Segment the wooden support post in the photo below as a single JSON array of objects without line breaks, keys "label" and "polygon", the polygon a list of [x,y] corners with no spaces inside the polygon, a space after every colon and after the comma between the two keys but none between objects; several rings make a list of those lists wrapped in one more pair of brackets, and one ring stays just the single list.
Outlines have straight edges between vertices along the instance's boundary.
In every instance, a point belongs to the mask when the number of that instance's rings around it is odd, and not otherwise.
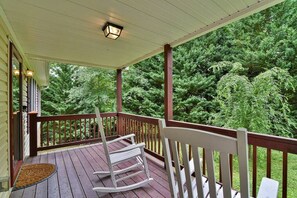
[{"label": "wooden support post", "polygon": [[[117,71],[117,113],[122,112],[122,71],[123,70],[119,69]],[[121,135],[121,127],[122,129],[121,125],[122,121],[118,113],[117,118],[117,124],[116,128],[117,130],[117,135]]]},{"label": "wooden support post", "polygon": [[30,123],[30,156],[37,156],[37,117],[38,113],[36,112],[30,112],[29,114],[28,112]]},{"label": "wooden support post", "polygon": [[119,69],[117,71],[117,112],[121,112],[122,110],[122,71],[123,70]]},{"label": "wooden support post", "polygon": [[170,45],[168,44],[167,43],[164,47],[164,72],[165,88],[164,101],[165,119],[166,121],[174,119],[173,118],[173,96],[172,98],[173,92],[173,87],[172,82],[173,84],[172,77],[173,62],[172,53],[172,49]]}]

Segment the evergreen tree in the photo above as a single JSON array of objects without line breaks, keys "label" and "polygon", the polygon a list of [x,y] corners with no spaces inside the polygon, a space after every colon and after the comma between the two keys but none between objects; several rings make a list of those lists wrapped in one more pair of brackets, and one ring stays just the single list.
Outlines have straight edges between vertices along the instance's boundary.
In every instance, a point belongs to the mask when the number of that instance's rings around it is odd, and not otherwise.
[{"label": "evergreen tree", "polygon": [[164,84],[163,59],[163,55],[158,55],[144,61],[135,65],[128,70],[124,70],[123,75],[123,103],[124,111],[136,114],[157,117],[164,117]]},{"label": "evergreen tree", "polygon": [[116,112],[116,102],[115,104],[116,94],[115,73],[114,71],[95,68],[85,67],[79,67],[73,75],[76,80],[76,86],[72,87],[70,91],[69,99],[72,103],[76,105],[75,109],[77,113],[94,113],[94,106],[100,107],[100,111],[105,112]]},{"label": "evergreen tree", "polygon": [[50,66],[50,73],[49,82],[50,80],[49,86],[44,89],[42,89],[41,94],[41,103],[42,115],[56,115],[71,114],[76,113],[75,109],[76,105],[69,100],[70,90],[72,88],[77,84],[76,79],[73,75],[77,70],[77,67],[72,65],[66,64],[62,64],[52,63]]}]

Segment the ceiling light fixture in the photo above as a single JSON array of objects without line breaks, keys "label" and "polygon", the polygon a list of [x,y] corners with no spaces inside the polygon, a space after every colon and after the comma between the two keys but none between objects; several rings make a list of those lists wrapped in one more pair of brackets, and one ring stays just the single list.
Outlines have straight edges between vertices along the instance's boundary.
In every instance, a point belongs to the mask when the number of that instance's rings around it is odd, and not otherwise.
[{"label": "ceiling light fixture", "polygon": [[29,77],[27,78],[33,77],[34,73],[32,70],[27,70],[25,74],[27,76],[25,77]]},{"label": "ceiling light fixture", "polygon": [[113,24],[109,22],[105,22],[107,23],[103,26],[102,30],[104,33],[105,37],[115,40],[119,37],[123,29],[123,27],[118,25]]},{"label": "ceiling light fixture", "polygon": [[13,69],[12,72],[14,76],[19,76],[20,75],[20,71],[17,69]]}]

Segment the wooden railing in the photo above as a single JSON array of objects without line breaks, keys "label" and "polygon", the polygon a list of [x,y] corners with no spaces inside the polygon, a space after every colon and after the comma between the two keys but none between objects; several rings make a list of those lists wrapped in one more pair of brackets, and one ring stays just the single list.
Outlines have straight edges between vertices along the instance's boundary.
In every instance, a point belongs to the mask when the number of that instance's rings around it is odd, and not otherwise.
[{"label": "wooden railing", "polygon": [[[30,156],[37,154],[37,150],[38,151],[73,145],[84,144],[94,142],[98,142],[100,138],[98,127],[95,114],[73,115],[46,116],[37,117],[37,113],[29,113],[30,117],[30,139],[32,139],[30,147]],[[108,138],[117,137],[117,128],[116,130],[117,122],[117,113],[102,113],[103,124],[106,132],[106,137]]]},{"label": "wooden railing", "polygon": [[[98,141],[100,137],[96,128],[95,120],[95,114],[37,117],[37,113],[30,113],[30,149],[31,155],[37,155],[37,151],[64,146],[74,145]],[[281,156],[281,172],[282,178],[280,179],[281,193],[282,197],[287,197],[288,189],[288,160],[289,154],[296,158],[297,150],[297,140],[293,139],[248,132],[248,140],[250,151],[250,161],[252,196],[256,196],[259,183],[261,177],[265,176],[274,178],[273,171],[278,171],[273,169],[272,158],[276,156]],[[135,142],[145,142],[147,151],[151,154],[159,159],[164,160],[163,155],[162,144],[158,127],[158,119],[150,117],[141,116],[123,113],[101,113],[107,137],[115,137],[119,135],[125,135],[133,133],[136,135]],[[204,130],[219,134],[226,135],[232,137],[236,136],[235,130],[217,127],[170,120],[171,121],[167,121],[167,126],[190,128]],[[258,160],[264,156],[259,156],[259,151],[262,155],[264,150],[265,154],[264,158],[265,168],[265,175],[261,175],[259,166],[263,166],[263,161]],[[230,167],[232,176],[234,176],[233,169],[236,163],[236,159],[230,156]],[[203,160],[203,168],[204,174],[206,169],[205,160]],[[37,129],[40,129],[40,137],[37,137]],[[191,157],[191,149],[189,149],[189,157]],[[37,143],[40,138],[40,144]],[[31,129],[36,129],[35,131]]]},{"label": "wooden railing", "polygon": [[142,142],[146,143],[145,144],[146,151],[155,157],[162,160],[164,159],[163,156],[162,146],[161,139],[158,126],[158,120],[159,119],[150,117],[134,115],[125,113],[118,113],[119,128],[118,133],[120,135],[125,135],[133,133],[135,134],[135,140],[137,143]]}]

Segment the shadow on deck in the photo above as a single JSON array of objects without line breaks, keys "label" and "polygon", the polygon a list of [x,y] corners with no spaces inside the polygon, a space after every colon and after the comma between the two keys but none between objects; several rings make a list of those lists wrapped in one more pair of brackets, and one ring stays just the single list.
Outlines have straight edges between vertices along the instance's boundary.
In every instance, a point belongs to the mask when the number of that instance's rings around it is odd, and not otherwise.
[{"label": "shadow on deck", "polygon": [[[148,197],[170,197],[170,193],[165,169],[160,165],[154,162],[158,160],[148,155],[148,162],[151,176],[154,180],[147,186],[134,190],[121,193],[106,194],[98,193],[92,190],[93,187],[104,186],[112,186],[111,179],[107,177],[102,179],[92,173],[95,171],[102,170],[108,170],[102,144],[96,144],[92,145],[71,149],[42,154],[35,157],[31,157],[26,160],[25,164],[44,163],[49,163],[56,164],[57,168],[57,172],[51,177],[36,185],[15,191],[12,191],[11,198],[21,197],[24,198],[32,198],[36,197],[44,198],[51,197],[56,198],[61,197],[66,198],[79,197],[77,198],[90,197],[139,197],[143,198]],[[131,184],[136,182],[142,180],[142,176],[140,175],[123,181],[122,180],[121,185]],[[123,147],[124,143],[114,143],[112,149],[117,149]]]}]

